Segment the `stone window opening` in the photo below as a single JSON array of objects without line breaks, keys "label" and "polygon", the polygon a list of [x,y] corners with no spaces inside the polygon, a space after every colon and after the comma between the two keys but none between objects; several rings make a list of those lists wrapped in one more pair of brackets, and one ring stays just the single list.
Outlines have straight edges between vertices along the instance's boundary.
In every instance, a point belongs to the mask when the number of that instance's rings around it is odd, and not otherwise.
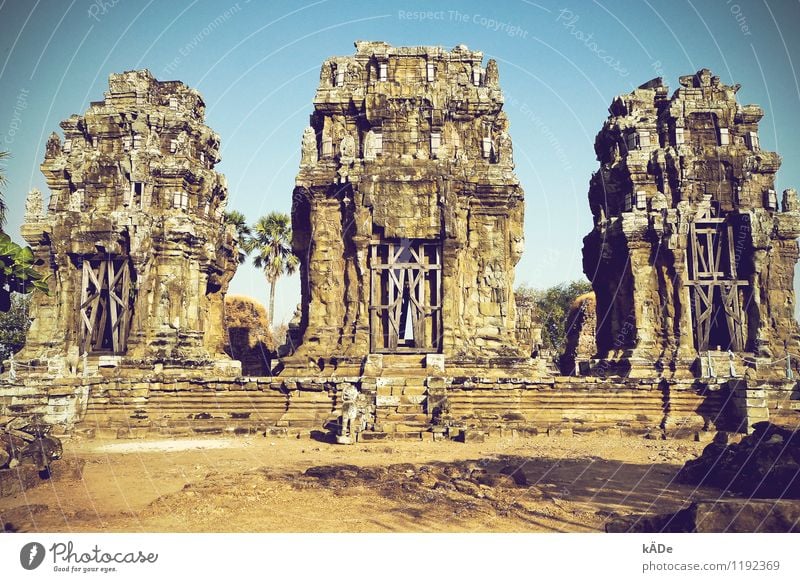
[{"label": "stone window opening", "polygon": [[337,66],[334,72],[334,86],[339,87],[344,86],[345,76],[345,68],[342,66]]},{"label": "stone window opening", "polygon": [[482,156],[484,159],[491,160],[493,153],[493,145],[491,137],[487,135],[487,137],[482,138],[481,147],[482,145]]},{"label": "stone window opening", "polygon": [[651,144],[651,137],[649,131],[633,131],[626,134],[625,139],[625,144],[628,151],[639,149],[643,147],[649,147]]},{"label": "stone window opening", "polygon": [[188,209],[188,193],[184,190],[179,192],[175,192],[173,195],[173,207],[180,210],[185,211]]},{"label": "stone window opening", "polygon": [[477,66],[472,69],[472,81],[474,86],[481,86],[483,75],[483,69]]},{"label": "stone window opening", "polygon": [[774,211],[778,209],[778,203],[777,194],[774,189],[769,189],[764,192],[764,204],[766,209]]},{"label": "stone window opening", "polygon": [[70,154],[72,147],[72,140],[70,139],[65,139],[65,140],[62,147],[62,152],[66,154]]},{"label": "stone window opening", "polygon": [[683,145],[685,142],[684,128],[680,127],[676,127],[675,130],[675,144],[676,146]]},{"label": "stone window opening", "polygon": [[633,195],[631,192],[627,192],[624,197],[623,208],[623,212],[629,212],[633,210]]},{"label": "stone window opening", "polygon": [[441,244],[434,241],[415,239],[398,239],[374,242],[371,251],[371,275],[370,328],[371,351],[378,353],[437,353],[441,346],[441,283]]},{"label": "stone window opening", "polygon": [[388,63],[384,62],[380,62],[378,65],[378,79],[380,82],[384,82],[388,80]]},{"label": "stone window opening", "polygon": [[144,182],[135,181],[130,183],[130,195],[127,203],[135,207],[140,207],[142,204],[144,189]]},{"label": "stone window opening", "polygon": [[745,137],[747,147],[752,151],[756,152],[760,150],[760,142],[758,134],[755,132],[749,132]]},{"label": "stone window opening", "polygon": [[110,352],[116,354],[126,353],[135,296],[135,283],[132,267],[129,258],[109,254],[92,257],[85,257],[80,262],[82,273],[82,282],[79,312],[80,323],[79,344],[82,353],[97,353]]},{"label": "stone window opening", "polygon": [[647,210],[647,203],[646,192],[641,190],[636,192],[635,199],[636,210]]},{"label": "stone window opening", "polygon": [[720,146],[725,146],[730,145],[730,136],[728,128],[724,128],[720,127],[718,133],[718,137],[719,141],[718,142]]},{"label": "stone window opening", "polygon": [[426,65],[426,76],[427,82],[434,82],[435,80],[435,66],[432,62],[428,62]]},{"label": "stone window opening", "polygon": [[169,149],[170,153],[176,153],[177,149],[177,141],[176,139],[172,139],[169,143]]},{"label": "stone window opening", "polygon": [[439,151],[441,146],[441,132],[437,131],[432,131],[430,137],[430,142],[431,158],[438,158]]}]

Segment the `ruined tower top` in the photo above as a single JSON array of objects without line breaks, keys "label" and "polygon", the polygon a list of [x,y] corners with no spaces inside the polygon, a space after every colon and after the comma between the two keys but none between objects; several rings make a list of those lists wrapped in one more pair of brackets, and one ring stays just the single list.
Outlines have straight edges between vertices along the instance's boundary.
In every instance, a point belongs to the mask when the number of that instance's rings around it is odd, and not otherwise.
[{"label": "ruined tower top", "polygon": [[[681,202],[711,204],[717,211],[762,208],[772,211],[777,210],[777,197],[774,190],[774,176],[780,165],[780,155],[761,150],[757,124],[765,113],[758,105],[741,105],[735,100],[739,85],[727,86],[706,68],[694,74],[680,77],[680,86],[670,98],[668,87],[658,78],[645,83],[631,93],[616,97],[609,108],[610,115],[596,139],[595,150],[603,169],[621,164],[630,172],[633,188],[625,187],[617,191],[613,180],[604,182],[602,172],[595,175],[590,200],[595,218],[618,215],[633,208],[643,209],[648,205],[675,207]],[[668,180],[668,168],[682,170]],[[654,181],[647,178],[648,172],[654,175]],[[656,171],[660,167],[666,171]]]},{"label": "ruined tower top", "polygon": [[[483,54],[460,45],[448,52],[440,47],[393,47],[383,42],[359,42],[354,56],[328,58],[322,65],[319,85],[314,102],[316,112],[311,124],[315,128],[325,117],[346,114],[351,105],[362,110],[365,116],[361,123],[372,131],[361,150],[352,152],[352,157],[367,160],[396,158],[433,159],[448,161],[482,160],[511,167],[511,151],[496,62],[490,59],[484,68],[482,62]],[[418,117],[430,130],[430,138],[423,132],[395,133],[398,116]],[[336,156],[335,143],[328,143],[323,133],[320,145],[322,159]],[[476,124],[474,132],[453,131],[456,125]],[[351,154],[348,141],[344,143],[346,160]],[[416,125],[416,119],[410,119],[409,128]]]},{"label": "ruined tower top", "polygon": [[[66,210],[78,211],[147,210],[152,207],[164,210],[176,209],[185,212],[213,213],[220,218],[226,203],[227,194],[224,178],[212,170],[219,161],[219,136],[204,124],[205,105],[199,93],[178,81],[157,81],[147,69],[109,75],[109,88],[103,101],[93,102],[83,115],[73,115],[60,124],[64,134],[64,142],[54,132],[48,140],[42,170],[54,195],[48,208],[55,212]],[[91,194],[102,181],[102,168],[109,165],[118,166],[119,176],[127,181],[100,195]],[[175,183],[174,193],[152,188],[157,176],[162,183],[171,178]],[[195,196],[175,196],[183,187],[182,180]],[[59,192],[65,178],[70,181],[72,188]]]},{"label": "ruined tower top", "polygon": [[461,87],[462,92],[452,94],[452,100],[475,101],[476,88],[495,89],[493,93],[483,91],[483,99],[503,103],[499,90],[496,62],[491,60],[483,67],[483,52],[470,50],[464,45],[459,45],[448,51],[439,46],[393,47],[384,42],[356,41],[356,55],[330,58],[323,63],[315,106],[330,101],[338,101],[336,94],[330,95],[327,90],[353,91],[358,95],[362,91],[377,94],[397,94],[412,97],[434,99],[444,86]]}]

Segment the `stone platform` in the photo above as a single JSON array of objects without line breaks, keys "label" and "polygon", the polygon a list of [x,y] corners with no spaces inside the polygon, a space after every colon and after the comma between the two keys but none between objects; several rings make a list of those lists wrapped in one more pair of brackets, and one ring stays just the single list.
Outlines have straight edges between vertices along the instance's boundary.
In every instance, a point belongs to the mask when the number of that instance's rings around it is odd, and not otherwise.
[{"label": "stone platform", "polygon": [[46,380],[27,378],[24,385],[0,384],[0,417],[39,414],[65,432],[78,431],[105,437],[133,438],[156,435],[224,434],[250,434],[318,436],[335,431],[341,414],[343,390],[349,385],[358,389],[372,408],[368,426],[358,439],[480,438],[487,434],[509,434],[513,431],[537,434],[564,434],[597,431],[649,434],[659,437],[686,437],[707,429],[738,430],[753,414],[742,416],[742,398],[759,398],[759,421],[765,416],[776,422],[796,422],[800,391],[794,383],[764,384],[747,391],[745,381],[653,380],[557,376],[534,379],[500,373],[468,376],[428,375],[295,375],[270,378],[170,376],[162,373],[146,375],[138,379],[79,377]]}]

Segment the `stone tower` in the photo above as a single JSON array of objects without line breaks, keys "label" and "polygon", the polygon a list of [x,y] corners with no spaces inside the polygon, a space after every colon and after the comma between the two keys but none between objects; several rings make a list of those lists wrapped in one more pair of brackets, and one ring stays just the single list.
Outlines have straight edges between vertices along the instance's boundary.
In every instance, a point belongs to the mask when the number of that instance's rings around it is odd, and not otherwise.
[{"label": "stone tower", "polygon": [[523,192],[513,171],[512,148],[495,61],[482,64],[482,53],[460,45],[448,52],[438,47],[396,48],[382,42],[356,42],[355,56],[330,58],[323,63],[310,124],[303,134],[301,164],[293,196],[293,247],[301,262],[302,311],[295,341],[300,344],[297,354],[313,359],[335,357],[357,361],[370,354],[442,354],[446,357],[493,357],[522,355],[515,342],[514,268],[523,249]]},{"label": "stone tower", "polygon": [[54,133],[48,141],[42,169],[52,195],[45,213],[39,192],[30,194],[22,233],[49,274],[50,295],[34,294],[33,321],[21,359],[58,370],[59,362],[73,362],[85,353],[89,359],[106,355],[105,361],[149,367],[155,364],[196,367],[213,360],[224,361],[223,297],[237,264],[234,237],[222,221],[228,194],[224,177],[213,169],[219,161],[219,137],[204,124],[204,103],[199,93],[179,82],[159,82],[145,70],[111,75],[104,101],[93,102],[84,116],[74,115],[61,123],[64,142]]},{"label": "stone tower", "polygon": [[787,349],[797,354],[798,328],[794,316],[793,272],[799,255],[796,239],[800,233],[800,208],[795,190],[785,190],[780,202],[773,183],[781,161],[776,153],[761,150],[757,125],[764,113],[760,107],[736,102],[737,85],[727,86],[705,69],[680,79],[680,88],[671,96],[660,78],[612,101],[610,115],[596,139],[595,148],[601,169],[591,178],[589,200],[596,226],[584,240],[583,263],[597,297],[597,356],[608,361],[624,361],[629,368],[685,370],[694,363],[695,374],[741,375],[743,363],[758,368],[760,375],[785,375]]}]

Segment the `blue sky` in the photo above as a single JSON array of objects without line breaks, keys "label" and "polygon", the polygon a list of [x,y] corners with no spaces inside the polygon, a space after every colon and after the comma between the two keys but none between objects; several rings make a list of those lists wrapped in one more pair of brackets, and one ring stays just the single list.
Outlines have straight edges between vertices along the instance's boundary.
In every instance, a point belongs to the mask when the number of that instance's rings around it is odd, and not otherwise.
[{"label": "blue sky", "polygon": [[[308,120],[322,60],[329,56],[352,54],[354,40],[383,40],[395,45],[467,45],[498,61],[519,177],[526,192],[526,252],[517,269],[517,281],[539,287],[581,277],[581,240],[592,226],[587,200],[588,179],[597,166],[592,145],[613,97],[659,75],[674,89],[678,77],[707,67],[728,83],[741,83],[740,101],[760,104],[767,112],[761,124],[761,147],[779,151],[785,163],[778,175],[778,189],[800,185],[800,88],[796,71],[800,70],[800,38],[795,32],[800,16],[800,1],[697,0],[593,1],[379,1],[138,0],[0,0],[0,149],[8,150],[6,201],[10,208],[6,230],[18,238],[26,191],[35,186],[47,191],[39,168],[47,135],[72,113],[83,113],[90,101],[102,99],[109,73],[148,67],[159,80],[179,79],[201,91],[207,104],[207,122],[222,138],[222,162],[217,169],[228,177],[231,208],[241,210],[251,221],[270,210],[289,211],[302,131]],[[248,265],[237,272],[230,291],[253,296],[266,303],[267,289],[262,275]],[[299,299],[297,280],[284,280],[278,286],[277,319],[288,319]]]}]

